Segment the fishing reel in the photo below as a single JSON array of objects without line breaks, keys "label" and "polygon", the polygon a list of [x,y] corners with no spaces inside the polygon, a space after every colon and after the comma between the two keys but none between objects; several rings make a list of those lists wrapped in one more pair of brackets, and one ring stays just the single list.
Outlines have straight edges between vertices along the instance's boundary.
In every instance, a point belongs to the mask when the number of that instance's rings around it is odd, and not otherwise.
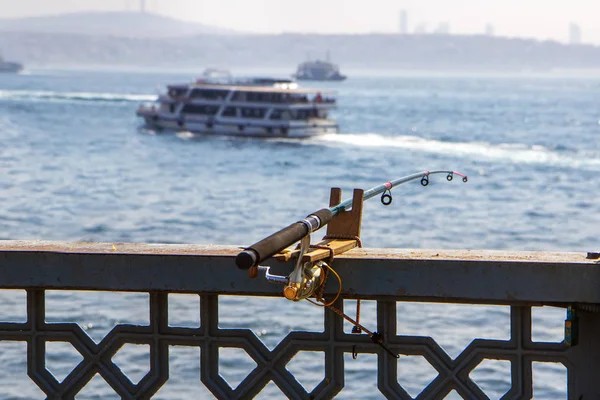
[{"label": "fishing reel", "polygon": [[284,285],[283,294],[286,299],[294,301],[299,301],[313,297],[319,288],[321,288],[325,281],[325,269],[329,267],[324,261],[320,260],[315,262],[309,261],[303,262],[303,257],[310,246],[310,235],[306,235],[300,242],[300,251],[294,269],[289,276],[276,275],[270,273],[270,267],[266,266],[258,266],[258,269],[264,271],[266,280],[270,282]]}]

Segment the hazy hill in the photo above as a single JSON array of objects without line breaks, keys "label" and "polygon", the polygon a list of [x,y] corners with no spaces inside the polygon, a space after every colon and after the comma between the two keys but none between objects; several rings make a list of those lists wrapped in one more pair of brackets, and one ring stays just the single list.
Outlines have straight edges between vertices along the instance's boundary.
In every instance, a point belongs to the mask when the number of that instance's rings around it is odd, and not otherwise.
[{"label": "hazy hill", "polygon": [[0,32],[0,49],[7,59],[22,61],[27,66],[134,66],[166,68],[196,68],[200,70],[208,66],[218,66],[235,70],[242,67],[282,67],[293,73],[298,63],[305,60],[307,55],[323,58],[327,50],[331,51],[332,60],[340,65],[343,73],[347,68],[482,71],[504,71],[564,69],[600,69],[600,47],[589,45],[567,45],[556,42],[484,36],[436,35],[397,35],[393,34],[347,35],[286,34],[276,35],[212,35],[206,34],[186,37],[156,38],[120,37],[85,34],[14,32]]},{"label": "hazy hill", "polygon": [[146,38],[161,38],[187,36],[203,34],[231,34],[236,33],[222,28],[196,23],[182,21],[156,14],[135,12],[85,12],[15,19],[0,19],[0,31],[6,31],[36,33],[52,33],[77,34]]}]

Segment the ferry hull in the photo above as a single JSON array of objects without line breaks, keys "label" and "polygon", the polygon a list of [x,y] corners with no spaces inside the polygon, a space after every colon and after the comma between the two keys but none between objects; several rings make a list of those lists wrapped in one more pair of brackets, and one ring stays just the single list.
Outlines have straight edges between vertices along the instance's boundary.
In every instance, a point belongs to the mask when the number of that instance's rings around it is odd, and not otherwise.
[{"label": "ferry hull", "polygon": [[338,126],[334,123],[308,124],[298,125],[286,127],[271,127],[229,122],[216,122],[208,123],[205,121],[181,120],[165,118],[154,115],[138,115],[144,118],[145,123],[148,128],[152,129],[174,131],[185,131],[199,134],[247,137],[274,138],[307,138],[327,134],[338,133]]},{"label": "ferry hull", "polygon": [[23,70],[23,66],[21,64],[10,62],[0,62],[0,73],[19,73]]}]

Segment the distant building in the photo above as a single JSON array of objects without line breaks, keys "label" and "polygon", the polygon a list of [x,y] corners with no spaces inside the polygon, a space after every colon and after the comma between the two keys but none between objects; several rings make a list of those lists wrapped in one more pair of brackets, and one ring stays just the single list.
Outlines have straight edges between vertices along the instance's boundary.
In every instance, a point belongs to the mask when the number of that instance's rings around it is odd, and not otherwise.
[{"label": "distant building", "polygon": [[413,31],[417,34],[423,34],[427,32],[426,28],[426,24],[422,22],[423,23],[419,23],[415,28],[415,31]]},{"label": "distant building", "polygon": [[144,0],[140,0],[140,11],[141,13],[145,13],[146,11],[146,1]]},{"label": "distant building", "polygon": [[399,30],[400,34],[408,34],[408,17],[407,12],[406,10],[402,10],[400,11],[399,22]]},{"label": "distant building", "polygon": [[495,32],[495,29],[493,25],[489,23],[485,25],[485,35],[490,36],[494,36]]},{"label": "distant building", "polygon": [[570,23],[569,28],[569,43],[572,44],[580,44],[581,42],[581,29],[579,25],[575,23]]},{"label": "distant building", "polygon": [[441,35],[446,35],[450,34],[450,24],[447,22],[440,22],[438,26],[433,33]]}]

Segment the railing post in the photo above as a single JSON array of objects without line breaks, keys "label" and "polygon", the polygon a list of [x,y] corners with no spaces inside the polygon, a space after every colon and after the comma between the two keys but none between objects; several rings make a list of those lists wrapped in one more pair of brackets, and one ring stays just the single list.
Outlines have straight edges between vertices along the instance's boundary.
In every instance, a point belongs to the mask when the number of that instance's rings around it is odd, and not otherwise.
[{"label": "railing post", "polygon": [[579,330],[578,344],[568,350],[568,358],[572,364],[571,368],[575,371],[569,371],[568,394],[568,398],[573,400],[600,399],[600,312],[593,312],[578,310],[578,318]]}]

